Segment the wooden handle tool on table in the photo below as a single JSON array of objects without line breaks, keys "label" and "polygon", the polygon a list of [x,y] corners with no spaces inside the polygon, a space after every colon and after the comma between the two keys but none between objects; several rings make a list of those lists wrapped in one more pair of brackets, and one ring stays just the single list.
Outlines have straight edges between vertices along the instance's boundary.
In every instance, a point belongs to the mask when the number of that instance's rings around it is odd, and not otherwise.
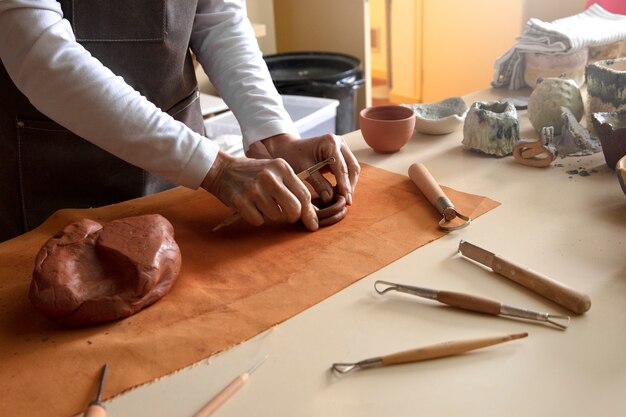
[{"label": "wooden handle tool on table", "polygon": [[379,280],[375,282],[374,287],[377,293],[382,295],[391,291],[395,291],[437,301],[456,308],[488,314],[498,316],[506,316],[538,321],[552,324],[563,330],[569,326],[570,321],[570,317],[535,311],[512,306],[490,299],[469,294],[407,285]]},{"label": "wooden handle tool on table", "polygon": [[90,403],[89,407],[88,407],[83,416],[86,417],[106,417],[106,411],[104,406],[101,401],[101,397],[105,378],[108,365],[104,363],[101,373],[96,399]]},{"label": "wooden handle tool on table", "polygon": [[[458,213],[450,199],[445,194],[435,179],[423,164],[419,163],[414,163],[409,167],[408,174],[413,183],[417,186],[427,199],[438,211],[442,216],[439,226],[445,230],[457,230],[468,226],[471,222],[470,218],[462,214]],[[457,217],[465,221],[460,224],[451,224]]]},{"label": "wooden handle tool on table", "polygon": [[[315,164],[308,168],[302,171],[296,175],[299,179],[303,181],[310,177],[314,173],[318,171],[324,167],[335,162],[336,161],[334,157],[330,157],[325,160]],[[238,212],[234,212],[211,230],[212,233],[222,228],[230,225],[234,223],[239,220],[241,216]]]},{"label": "wooden handle tool on table", "polygon": [[251,374],[263,364],[269,355],[266,355],[247,371],[233,379],[232,381],[219,392],[200,410],[193,417],[207,417],[211,415],[232,396],[242,388],[249,379]]},{"label": "wooden handle tool on table", "polygon": [[458,249],[460,253],[464,256],[490,268],[495,272],[537,293],[577,314],[581,314],[589,310],[591,304],[590,297],[546,276],[498,256],[491,252],[465,241],[461,240]]},{"label": "wooden handle tool on table", "polygon": [[529,333],[517,333],[500,336],[488,337],[456,341],[450,341],[405,351],[395,353],[384,356],[375,357],[352,363],[336,363],[331,366],[331,369],[341,374],[345,374],[357,370],[394,365],[409,363],[451,356],[493,345],[527,337]]}]

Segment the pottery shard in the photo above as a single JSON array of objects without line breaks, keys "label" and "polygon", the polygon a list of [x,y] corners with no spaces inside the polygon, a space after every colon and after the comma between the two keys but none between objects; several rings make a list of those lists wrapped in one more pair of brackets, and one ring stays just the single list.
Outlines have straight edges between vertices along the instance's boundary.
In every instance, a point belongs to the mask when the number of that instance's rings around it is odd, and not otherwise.
[{"label": "pottery shard", "polygon": [[31,302],[45,316],[66,325],[76,326],[110,321],[130,316],[160,299],[169,291],[179,274],[181,263],[181,253],[174,239],[173,226],[163,217],[157,214],[123,218],[103,225],[88,219],[83,219],[67,226],[44,244],[37,255],[29,295]]}]

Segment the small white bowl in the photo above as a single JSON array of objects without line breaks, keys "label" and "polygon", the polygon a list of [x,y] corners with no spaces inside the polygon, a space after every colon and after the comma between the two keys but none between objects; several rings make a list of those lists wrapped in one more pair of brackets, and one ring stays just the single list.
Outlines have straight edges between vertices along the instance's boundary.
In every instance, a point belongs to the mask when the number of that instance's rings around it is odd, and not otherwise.
[{"label": "small white bowl", "polygon": [[416,119],[415,129],[421,133],[436,135],[441,135],[450,133],[463,124],[468,108],[462,97],[452,97],[437,102],[431,103],[403,104],[403,106],[410,108],[414,111]]}]

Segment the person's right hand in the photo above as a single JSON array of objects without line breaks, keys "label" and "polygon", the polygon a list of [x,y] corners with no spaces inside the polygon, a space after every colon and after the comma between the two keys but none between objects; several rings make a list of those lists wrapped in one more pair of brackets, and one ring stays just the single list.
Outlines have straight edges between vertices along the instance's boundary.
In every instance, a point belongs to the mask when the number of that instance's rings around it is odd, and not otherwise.
[{"label": "person's right hand", "polygon": [[213,165],[207,174],[201,186],[219,199],[225,204],[239,213],[243,219],[254,225],[261,225],[268,219],[274,221],[284,221],[293,223],[301,219],[307,229],[314,231],[319,228],[317,216],[314,208],[311,203],[311,194],[305,185],[296,175],[284,159],[252,159],[244,157],[237,158],[220,151]]}]

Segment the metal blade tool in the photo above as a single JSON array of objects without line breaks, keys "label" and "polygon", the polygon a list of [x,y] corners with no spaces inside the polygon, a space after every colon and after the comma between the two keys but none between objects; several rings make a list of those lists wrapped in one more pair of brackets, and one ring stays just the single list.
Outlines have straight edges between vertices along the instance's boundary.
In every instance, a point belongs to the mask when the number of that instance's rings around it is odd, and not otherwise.
[{"label": "metal blade tool", "polygon": [[491,269],[495,272],[537,293],[577,314],[581,314],[589,310],[591,303],[590,297],[544,275],[526,268],[461,239],[458,250],[462,255]]},{"label": "metal blade tool", "polygon": [[461,309],[483,313],[498,316],[506,316],[531,320],[549,323],[561,329],[565,329],[569,326],[570,320],[570,316],[565,316],[542,312],[538,312],[501,303],[497,301],[490,299],[459,292],[447,291],[407,285],[378,280],[374,285],[376,292],[381,295],[391,291],[395,291],[437,301],[444,304]]}]

